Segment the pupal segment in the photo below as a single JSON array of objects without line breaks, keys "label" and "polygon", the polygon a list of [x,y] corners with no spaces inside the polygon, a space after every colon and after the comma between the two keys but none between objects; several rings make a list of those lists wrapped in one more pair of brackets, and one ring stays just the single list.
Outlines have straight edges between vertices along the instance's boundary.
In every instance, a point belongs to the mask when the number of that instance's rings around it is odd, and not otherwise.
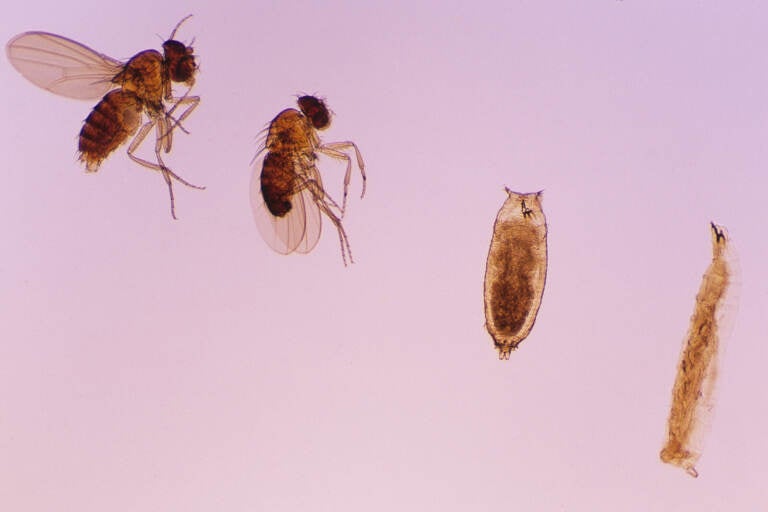
[{"label": "pupal segment", "polygon": [[499,211],[495,221],[492,239],[487,259],[484,288],[486,327],[493,339],[499,354],[499,359],[508,359],[510,354],[529,334],[534,324],[540,305],[546,278],[547,262],[547,228],[546,219],[541,207],[542,192],[523,194],[507,190],[508,197]]},{"label": "pupal segment", "polygon": [[732,268],[729,255],[729,240],[726,229],[711,222],[713,255],[710,265],[703,277],[681,355],[672,392],[672,402],[669,416],[666,442],[660,453],[661,461],[683,468],[690,476],[697,477],[698,473],[694,467],[701,454],[702,438],[713,408],[713,393],[717,370],[717,358],[720,341],[720,323],[727,300],[727,293],[732,280]]}]

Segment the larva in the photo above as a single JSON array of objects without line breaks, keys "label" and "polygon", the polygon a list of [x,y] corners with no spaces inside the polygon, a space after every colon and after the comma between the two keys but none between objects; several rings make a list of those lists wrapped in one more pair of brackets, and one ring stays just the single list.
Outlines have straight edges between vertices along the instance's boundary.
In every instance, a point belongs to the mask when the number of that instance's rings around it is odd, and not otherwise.
[{"label": "larva", "polygon": [[492,238],[487,259],[484,286],[484,294],[486,326],[499,353],[499,359],[509,359],[510,354],[529,334],[534,324],[540,305],[546,278],[547,262],[547,222],[541,207],[542,192],[523,194],[505,188],[508,196],[498,213],[494,225]]},{"label": "larva", "polygon": [[672,402],[668,421],[667,438],[660,454],[661,461],[680,467],[693,477],[698,477],[698,472],[694,467],[701,454],[701,443],[707,419],[713,406],[713,393],[717,370],[716,366],[720,337],[720,321],[732,276],[732,270],[728,255],[730,242],[725,229],[711,222],[713,254],[712,260],[702,280],[681,355],[672,392]]}]

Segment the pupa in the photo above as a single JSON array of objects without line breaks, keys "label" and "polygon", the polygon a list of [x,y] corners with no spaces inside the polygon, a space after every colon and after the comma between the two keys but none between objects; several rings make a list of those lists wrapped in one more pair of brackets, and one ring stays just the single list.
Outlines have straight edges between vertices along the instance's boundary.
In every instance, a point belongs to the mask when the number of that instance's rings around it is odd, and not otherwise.
[{"label": "pupa", "polygon": [[547,264],[547,222],[541,207],[542,191],[524,194],[504,188],[508,196],[497,215],[487,259],[484,286],[484,295],[486,327],[493,340],[501,360],[509,359],[510,354],[529,334],[535,322],[540,305],[546,280]]}]

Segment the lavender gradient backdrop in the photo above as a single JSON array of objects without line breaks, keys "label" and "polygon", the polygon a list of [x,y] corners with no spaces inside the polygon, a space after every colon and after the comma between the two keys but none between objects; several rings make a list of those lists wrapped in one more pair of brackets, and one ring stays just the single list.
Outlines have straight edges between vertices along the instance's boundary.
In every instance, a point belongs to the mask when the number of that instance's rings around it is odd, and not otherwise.
[{"label": "lavender gradient backdrop", "polygon": [[[93,104],[54,96],[27,83],[4,59],[0,69],[3,108],[0,228],[4,239],[0,282],[0,509],[18,511],[441,511],[760,510],[767,506],[768,417],[766,319],[768,300],[766,206],[768,113],[767,10],[763,2],[658,1],[528,2],[427,2],[347,3],[195,1],[182,4],[138,0],[130,3],[26,1],[6,6],[0,22],[2,41],[33,28],[66,35],[119,59],[159,45],[182,16],[194,12],[177,37],[194,45],[201,67],[195,92],[203,98],[166,162],[184,178],[209,187],[203,192],[176,186],[178,222],[171,219],[163,179],[131,163],[122,149],[92,176],[76,161],[76,135]],[[336,235],[329,227],[310,256],[278,256],[262,241],[251,218],[248,190],[257,133],[301,91],[325,96],[336,116],[323,140],[356,140],[368,164],[368,196],[359,201],[360,175],[353,177],[346,225],[357,264],[343,268]],[[721,366],[717,408],[696,479],[659,461],[675,368],[701,277],[710,259],[710,219],[728,227],[740,258],[739,304]],[[499,362],[483,324],[482,279],[494,216],[504,200],[503,186],[524,192],[545,189],[543,203],[549,222],[549,273],[541,310],[532,333],[508,362]],[[326,185],[338,196],[344,165],[324,159],[322,169]]]}]

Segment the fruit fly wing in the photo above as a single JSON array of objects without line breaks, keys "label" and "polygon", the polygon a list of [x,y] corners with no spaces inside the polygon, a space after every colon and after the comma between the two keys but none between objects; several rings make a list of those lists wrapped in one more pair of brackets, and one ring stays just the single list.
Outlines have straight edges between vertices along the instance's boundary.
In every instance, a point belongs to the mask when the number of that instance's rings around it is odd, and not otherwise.
[{"label": "fruit fly wing", "polygon": [[7,42],[6,51],[9,61],[20,74],[36,85],[58,95],[78,99],[100,99],[106,92],[115,87],[111,80],[122,70],[123,66],[121,62],[111,58],[68,38],[44,32],[25,32]]},{"label": "fruit fly wing", "polygon": [[259,231],[263,238],[272,249],[281,254],[288,254],[293,252],[308,253],[314,248],[320,238],[321,228],[321,222],[320,211],[314,200],[311,191],[306,188],[291,197],[291,210],[282,217],[275,216],[268,209],[262,196],[259,167],[257,166],[253,174],[251,183],[250,196],[253,215]]},{"label": "fruit fly wing", "polygon": [[294,197],[299,201],[303,203],[304,213],[304,235],[295,248],[296,252],[305,254],[311,252],[317,244],[319,240],[321,232],[321,213],[313,198],[312,194],[308,189],[304,189],[301,193]]}]

